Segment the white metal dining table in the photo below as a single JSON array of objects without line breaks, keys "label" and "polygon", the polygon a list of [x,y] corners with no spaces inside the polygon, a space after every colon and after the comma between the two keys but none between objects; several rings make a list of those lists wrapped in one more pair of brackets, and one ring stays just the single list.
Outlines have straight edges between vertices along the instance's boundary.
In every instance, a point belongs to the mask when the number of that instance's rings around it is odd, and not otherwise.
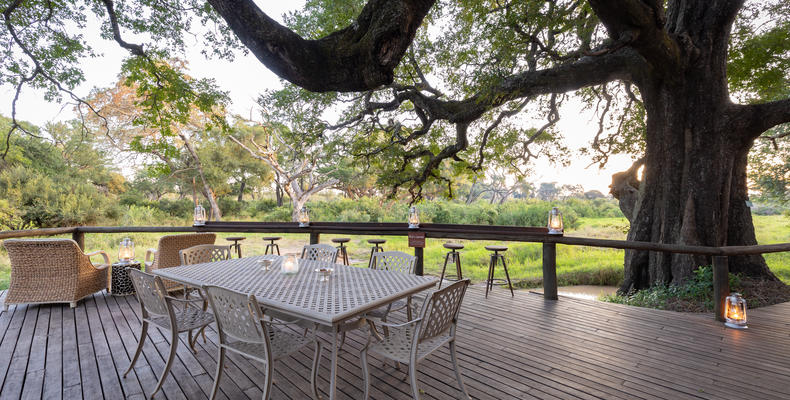
[{"label": "white metal dining table", "polygon": [[[155,270],[153,274],[190,286],[215,285],[255,295],[262,307],[315,323],[331,329],[331,371],[329,393],[330,400],[336,398],[339,340],[341,332],[354,321],[358,321],[365,313],[430,288],[438,282],[437,278],[305,260],[299,260],[299,270],[297,274],[288,275],[281,272],[282,256],[268,255],[227,260]],[[327,281],[321,281],[321,273],[316,270],[322,267],[330,267],[334,270]],[[264,270],[258,261],[266,258],[274,260],[270,270]]]}]

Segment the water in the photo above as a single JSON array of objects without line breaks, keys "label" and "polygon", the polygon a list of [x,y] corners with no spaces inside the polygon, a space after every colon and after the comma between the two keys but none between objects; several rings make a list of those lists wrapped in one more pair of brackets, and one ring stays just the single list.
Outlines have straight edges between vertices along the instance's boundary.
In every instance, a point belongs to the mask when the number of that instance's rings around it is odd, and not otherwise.
[{"label": "water", "polygon": [[[575,286],[570,286],[558,287],[558,295],[588,300],[597,300],[602,295],[615,294],[618,288],[619,287],[610,286],[580,285]],[[530,289],[538,293],[543,293],[543,288]]]}]

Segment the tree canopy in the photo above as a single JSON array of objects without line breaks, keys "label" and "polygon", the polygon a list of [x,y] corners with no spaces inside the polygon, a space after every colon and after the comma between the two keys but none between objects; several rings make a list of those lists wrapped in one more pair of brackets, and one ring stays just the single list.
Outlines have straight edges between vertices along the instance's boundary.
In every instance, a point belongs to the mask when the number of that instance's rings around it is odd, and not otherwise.
[{"label": "tree canopy", "polygon": [[[790,4],[784,1],[665,2],[652,0],[582,1],[460,1],[382,0],[354,1],[308,0],[304,9],[288,16],[286,27],[274,21],[251,0],[180,0],[89,3],[9,0],[1,8],[5,24],[2,68],[4,82],[20,90],[27,86],[46,88],[49,97],[65,96],[93,111],[71,90],[84,78],[78,63],[93,52],[81,37],[87,17],[104,20],[101,34],[131,52],[123,71],[140,85],[150,124],[165,130],[192,105],[206,111],[222,105],[226,98],[210,81],[190,80],[165,61],[182,52],[187,35],[200,31],[207,55],[230,57],[240,47],[252,53],[276,74],[294,84],[273,97],[291,100],[315,113],[309,135],[333,129],[345,137],[343,147],[368,167],[375,167],[392,188],[406,187],[418,198],[425,183],[452,183],[455,173],[476,173],[493,164],[524,168],[541,153],[563,152],[555,126],[572,94],[595,110],[597,119],[587,151],[596,162],[605,163],[611,154],[627,152],[637,159],[633,168],[614,177],[613,190],[631,224],[630,240],[707,245],[742,245],[756,243],[748,207],[747,159],[754,140],[785,140],[789,135],[770,130],[790,122],[790,37]],[[690,277],[692,269],[709,261],[699,257],[627,252],[625,291],[657,283],[680,282]],[[735,258],[733,271],[772,277],[760,257]],[[327,107],[341,117],[324,123]],[[24,129],[12,114],[11,133]]]}]

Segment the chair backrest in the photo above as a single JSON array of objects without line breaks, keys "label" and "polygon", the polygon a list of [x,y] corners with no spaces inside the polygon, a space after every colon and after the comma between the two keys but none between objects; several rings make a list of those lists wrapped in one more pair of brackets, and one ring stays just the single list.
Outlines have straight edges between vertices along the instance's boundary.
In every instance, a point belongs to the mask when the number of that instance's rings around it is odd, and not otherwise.
[{"label": "chair backrest", "polygon": [[181,265],[187,265],[212,262],[217,261],[226,260],[231,258],[230,246],[207,244],[204,245],[197,245],[185,249],[179,250],[179,254],[181,261]]},{"label": "chair backrest", "polygon": [[266,352],[270,350],[268,335],[264,335],[263,315],[261,309],[254,296],[220,287],[207,285],[203,287],[216,319],[221,343],[227,343],[226,336],[242,341],[260,343],[266,343]]},{"label": "chair backrest", "polygon": [[326,244],[313,244],[311,245],[307,245],[303,247],[301,258],[308,260],[313,260],[332,263],[336,261],[338,250],[336,247]]},{"label": "chair backrest", "polygon": [[[13,287],[15,283],[21,283],[25,287],[36,286],[33,291],[41,291],[62,289],[76,287],[80,277],[80,264],[89,264],[90,262],[74,240],[68,239],[9,239],[2,242],[9,257],[11,269],[11,282]],[[42,283],[58,287],[37,286]]]},{"label": "chair backrest", "polygon": [[469,278],[456,282],[442,289],[435,291],[427,297],[420,313],[420,330],[417,336],[421,341],[445,334],[449,330],[457,323],[457,316],[466,290],[470,282]]},{"label": "chair backrest", "polygon": [[127,268],[129,276],[135,289],[136,293],[144,318],[151,314],[159,316],[171,316],[171,311],[165,298],[167,292],[160,277],[144,272],[134,268]]},{"label": "chair backrest", "polygon": [[65,265],[72,266],[76,273],[80,260],[86,257],[76,242],[71,239],[8,239],[3,242],[3,245],[7,251],[12,268],[25,269],[35,268],[36,269],[52,269],[53,265],[63,266]]},{"label": "chair backrest", "polygon": [[179,253],[180,250],[203,244],[214,244],[216,237],[216,233],[197,233],[193,234],[170,235],[163,236],[159,239],[156,257],[155,268],[165,268],[178,266],[182,265]]},{"label": "chair backrest", "polygon": [[416,261],[416,257],[400,251],[387,251],[374,253],[371,264],[371,268],[382,270],[412,274],[414,271]]}]

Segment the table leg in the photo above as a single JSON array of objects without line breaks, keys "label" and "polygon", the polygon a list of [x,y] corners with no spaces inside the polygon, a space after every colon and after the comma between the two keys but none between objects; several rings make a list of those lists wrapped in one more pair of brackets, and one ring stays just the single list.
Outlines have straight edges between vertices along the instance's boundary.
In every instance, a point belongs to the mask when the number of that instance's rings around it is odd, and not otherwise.
[{"label": "table leg", "polygon": [[331,351],[330,383],[329,390],[329,399],[332,400],[336,399],[337,374],[338,352],[339,354],[338,343],[339,336],[338,332],[340,328],[336,325],[334,325],[332,330]]}]

